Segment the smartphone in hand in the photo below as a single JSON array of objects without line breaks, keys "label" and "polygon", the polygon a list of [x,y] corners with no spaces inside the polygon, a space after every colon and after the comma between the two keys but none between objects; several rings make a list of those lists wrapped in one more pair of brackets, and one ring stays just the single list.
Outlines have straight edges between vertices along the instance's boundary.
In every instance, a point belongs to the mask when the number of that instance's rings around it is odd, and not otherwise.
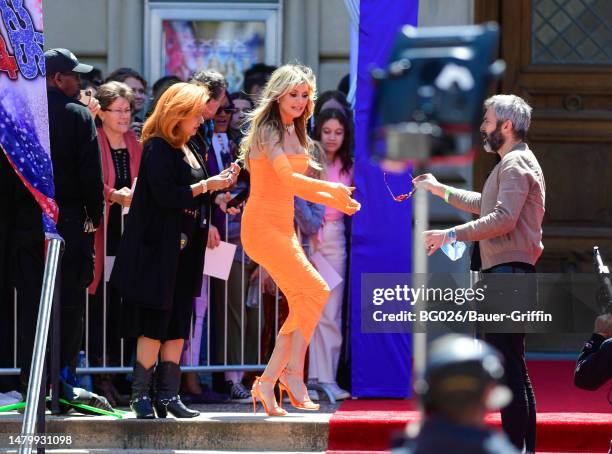
[{"label": "smartphone in hand", "polygon": [[232,198],[227,202],[226,203],[227,208],[236,208],[248,198],[249,193],[249,189],[247,188],[236,193],[232,192],[231,194]]}]

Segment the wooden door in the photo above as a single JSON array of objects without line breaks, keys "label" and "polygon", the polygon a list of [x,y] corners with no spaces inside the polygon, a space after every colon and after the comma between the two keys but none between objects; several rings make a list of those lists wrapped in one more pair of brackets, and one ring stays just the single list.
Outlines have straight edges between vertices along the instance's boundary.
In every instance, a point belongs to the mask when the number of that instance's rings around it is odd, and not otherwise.
[{"label": "wooden door", "polygon": [[[612,10],[610,0],[476,0],[476,23],[495,19],[501,26],[500,56],[506,61],[507,70],[498,88],[498,93],[514,93],[526,99],[534,109],[527,141],[539,160],[544,172],[547,187],[544,226],[544,252],[537,269],[543,272],[592,271],[591,248],[599,244],[605,259],[612,265]],[[490,158],[483,158],[475,165],[476,187],[480,188],[493,163]]]}]

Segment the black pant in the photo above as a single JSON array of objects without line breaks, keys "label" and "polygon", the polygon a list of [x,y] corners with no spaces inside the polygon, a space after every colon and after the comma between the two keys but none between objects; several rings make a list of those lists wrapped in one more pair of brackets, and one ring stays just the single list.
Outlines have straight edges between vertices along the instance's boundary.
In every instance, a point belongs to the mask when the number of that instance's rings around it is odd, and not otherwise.
[{"label": "black pant", "polygon": [[[106,339],[106,366],[130,365],[132,356],[135,349],[135,343],[133,338],[123,338],[121,334],[121,297],[116,289],[103,281],[107,270],[103,269],[101,279],[94,295],[89,294],[89,309],[88,313],[89,333],[88,342],[90,365],[100,366],[104,365],[104,343]],[[119,204],[110,205],[110,211],[107,225],[106,242],[106,256],[117,256],[122,233],[121,217],[122,208]],[[106,312],[106,331],[103,321]],[[123,339],[123,351],[121,345]],[[121,360],[123,352],[123,364]]]},{"label": "black pant", "polygon": [[[511,403],[501,410],[502,426],[504,431],[508,436],[513,444],[521,451],[525,445],[527,452],[535,452],[536,440],[536,403],[525,360],[525,334],[487,333],[484,337],[485,341],[497,349],[503,356],[505,373],[505,382],[512,392],[513,396]],[[532,273],[536,270],[530,265],[518,263],[500,264],[484,272],[493,273]]]},{"label": "black pant", "polygon": [[[25,397],[28,383],[36,330],[36,326],[41,293],[44,267],[44,244],[42,240],[25,243],[17,242],[14,246],[12,257],[12,271],[14,275],[14,282],[17,293],[18,346],[17,351],[18,364],[21,369],[20,380],[20,391]],[[51,343],[50,337],[47,346]]]},{"label": "black pant", "polygon": [[65,240],[65,247],[61,262],[60,293],[61,319],[60,323],[61,341],[61,366],[76,367],[79,352],[83,342],[84,333],[86,289],[93,279],[93,233],[87,234],[83,232],[83,222],[81,218],[70,218],[64,219],[60,218],[58,225],[58,230]]},{"label": "black pant", "polygon": [[[83,226],[81,219],[73,222],[60,219],[57,230],[66,242],[60,265],[60,367],[68,366],[75,369],[84,334],[85,290],[93,278],[93,234],[86,234],[82,232]],[[19,328],[18,361],[22,370],[20,379],[22,392],[27,388],[39,307],[44,267],[44,244],[41,231],[41,241],[33,240],[16,246],[13,255],[14,272],[18,298],[18,322]],[[49,336],[48,345],[52,345],[52,340]]]},{"label": "black pant", "polygon": [[123,365],[130,365],[135,345],[133,338],[123,338],[121,332],[121,298],[117,291],[110,285],[106,285],[105,293],[106,303],[106,331],[104,331],[104,303],[102,287],[105,283],[101,281],[95,295],[89,295],[89,312],[88,316],[89,326],[89,357],[90,365],[100,366],[104,364],[104,340],[106,336],[106,366],[121,366],[121,343],[123,339]]},{"label": "black pant", "polygon": [[536,409],[535,398],[525,362],[524,334],[487,333],[484,340],[501,352],[504,359],[505,381],[512,392],[513,396],[511,403],[501,410],[502,424],[503,429],[517,449],[522,449],[524,444],[528,452],[535,452],[536,436]]}]

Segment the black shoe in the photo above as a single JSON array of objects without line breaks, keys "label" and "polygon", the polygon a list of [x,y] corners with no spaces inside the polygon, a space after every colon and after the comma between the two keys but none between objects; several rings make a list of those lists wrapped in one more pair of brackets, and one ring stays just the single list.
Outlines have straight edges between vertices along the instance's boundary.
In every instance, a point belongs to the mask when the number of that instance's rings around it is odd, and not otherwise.
[{"label": "black shoe", "polygon": [[156,413],[158,418],[166,418],[168,413],[169,413],[178,418],[193,418],[200,415],[199,411],[192,410],[185,406],[181,400],[179,394],[169,399],[158,398],[154,404]]},{"label": "black shoe", "polygon": [[154,419],[156,418],[155,414],[150,397],[147,395],[141,395],[143,396],[133,398],[130,402],[130,407],[136,415],[137,419]]},{"label": "black shoe", "polygon": [[251,392],[245,388],[241,382],[234,383],[229,380],[225,382],[225,386],[229,391],[230,397],[232,402],[237,403],[251,403],[252,399]]},{"label": "black shoe", "polygon": [[149,394],[149,390],[154,369],[153,365],[150,369],[145,369],[140,363],[136,362],[134,366],[132,388],[132,394],[130,403],[130,407],[138,419],[154,419],[155,415]]},{"label": "black shoe", "polygon": [[200,412],[191,410],[184,405],[178,394],[180,383],[180,376],[181,372],[178,364],[168,361],[159,363],[156,376],[157,394],[154,405],[158,418],[165,418],[168,412],[178,418],[191,418],[199,416]]}]

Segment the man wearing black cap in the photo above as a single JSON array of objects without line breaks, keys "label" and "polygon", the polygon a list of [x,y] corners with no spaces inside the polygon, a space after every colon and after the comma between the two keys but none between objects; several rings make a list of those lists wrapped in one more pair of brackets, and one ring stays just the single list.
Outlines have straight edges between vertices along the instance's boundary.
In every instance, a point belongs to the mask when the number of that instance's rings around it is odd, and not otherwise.
[{"label": "man wearing black cap", "polygon": [[91,71],[93,67],[79,62],[73,53],[66,49],[52,49],[45,52],[50,141],[51,155],[53,166],[56,200],[59,206],[58,231],[65,241],[65,248],[61,262],[61,282],[60,286],[61,316],[60,328],[61,334],[61,366],[74,370],[82,343],[84,330],[85,290],[93,278],[94,232],[101,220],[104,205],[102,171],[100,153],[94,121],[88,108],[76,100],[80,93],[80,75]]},{"label": "man wearing black cap", "polygon": [[391,454],[433,454],[442,453],[465,454],[518,454],[519,452],[508,440],[503,433],[487,428],[484,421],[487,411],[502,408],[510,402],[512,395],[508,388],[499,384],[504,372],[499,353],[484,342],[463,336],[450,334],[442,337],[433,342],[430,348],[424,377],[415,383],[415,391],[419,396],[423,413],[423,421],[417,425],[408,425],[406,437],[395,442]]}]

